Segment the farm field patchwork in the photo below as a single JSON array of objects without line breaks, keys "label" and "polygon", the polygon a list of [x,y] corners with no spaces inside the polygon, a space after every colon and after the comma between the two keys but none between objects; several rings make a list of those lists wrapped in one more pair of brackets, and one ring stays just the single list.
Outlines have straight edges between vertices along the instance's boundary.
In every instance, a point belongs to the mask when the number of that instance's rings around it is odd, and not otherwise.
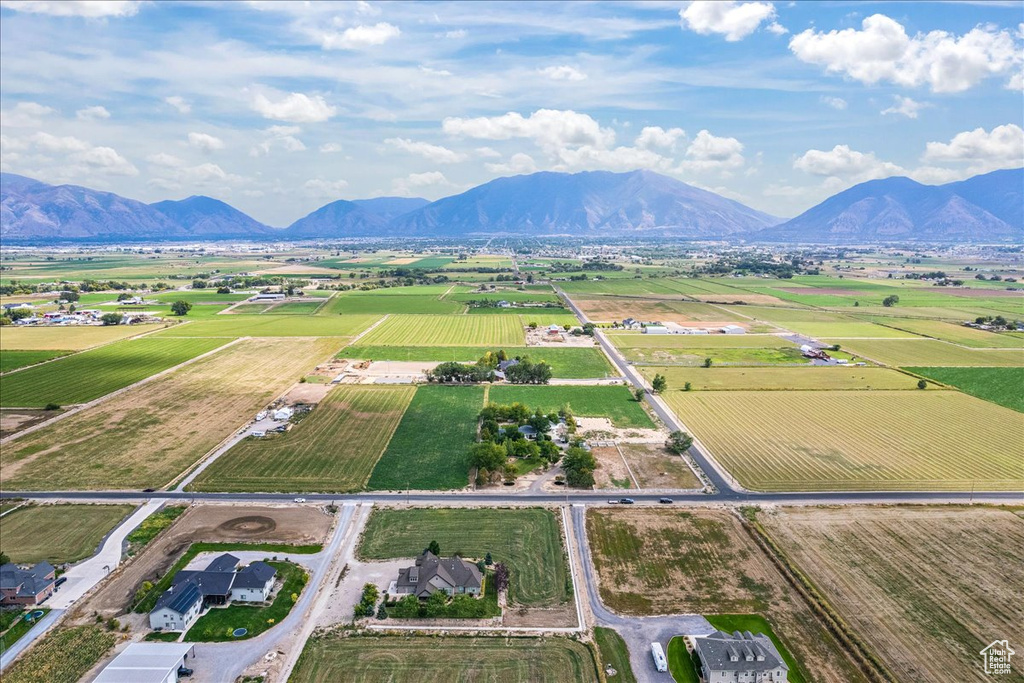
[{"label": "farm field patchwork", "polygon": [[95,552],[105,535],[133,510],[132,505],[32,505],[24,506],[0,518],[0,534],[3,544],[2,550],[16,563],[29,565],[45,560],[54,565],[77,561],[90,556]]},{"label": "farm field patchwork", "polygon": [[54,489],[156,488],[165,485],[293,383],[301,375],[338,350],[339,342],[329,339],[253,340],[244,340],[231,347],[69,417],[5,445],[0,460],[0,472],[7,487],[26,490]]},{"label": "farm field patchwork", "polygon": [[943,321],[916,319],[897,319],[875,318],[878,323],[926,336],[972,348],[1024,348],[1024,339],[1017,338],[1009,335],[971,328]]},{"label": "farm field patchwork", "polygon": [[598,348],[568,348],[505,346],[491,348],[454,346],[445,347],[415,346],[367,346],[360,344],[347,347],[338,354],[338,358],[402,361],[442,362],[451,361],[473,363],[489,351],[504,350],[510,359],[526,355],[533,363],[542,361],[550,363],[554,377],[575,379],[607,377],[614,371],[603,354]]},{"label": "farm field patchwork", "polygon": [[918,336],[909,332],[869,322],[788,322],[783,325],[786,329],[815,339],[824,338],[836,339],[853,338],[917,338]]},{"label": "farm field patchwork", "polygon": [[313,491],[343,492],[359,490],[363,487],[399,422],[416,389],[408,386],[378,386],[338,385],[309,414],[289,432],[262,438],[247,437],[221,456],[190,485],[190,491]]},{"label": "farm field patchwork", "polygon": [[639,349],[649,348],[662,349],[709,349],[732,348],[770,348],[782,345],[795,347],[794,343],[776,334],[745,334],[741,335],[711,334],[706,335],[680,334],[660,335],[629,331],[605,331],[606,336],[616,347]]},{"label": "farm field patchwork", "polygon": [[145,325],[28,327],[9,326],[4,328],[3,333],[0,337],[0,351],[15,350],[44,350],[77,351],[138,335],[160,329],[161,325]]},{"label": "farm field patchwork", "polygon": [[784,365],[810,365],[810,361],[802,355],[798,346],[780,338],[776,338],[775,345],[770,347],[744,347],[692,348],[667,346],[629,347],[619,347],[625,358],[637,364],[672,364],[688,366],[702,366],[709,357],[714,365],[757,366]]},{"label": "farm field patchwork", "polygon": [[969,366],[990,367],[1020,366],[1024,365],[1024,350],[972,349],[933,339],[899,340],[865,340],[842,340],[842,349],[877,362],[895,366]]},{"label": "farm field patchwork", "polygon": [[522,403],[532,410],[539,407],[543,413],[556,412],[565,405],[569,405],[573,414],[578,417],[608,417],[617,428],[654,428],[654,424],[639,402],[635,401],[629,389],[624,386],[543,386],[497,385],[491,388],[488,395],[489,402],[501,404]]},{"label": "farm field patchwork", "polygon": [[416,315],[392,315],[360,340],[361,344],[369,346],[479,346],[522,346],[525,341],[525,334],[518,318],[514,316]]},{"label": "farm field patchwork", "polygon": [[469,448],[476,438],[477,416],[483,405],[483,387],[459,387],[427,385],[418,387],[386,449],[374,468],[367,485],[370,490],[441,489],[463,488],[468,484]]},{"label": "farm field patchwork", "polygon": [[600,299],[573,299],[577,306],[592,320],[604,322],[620,321],[630,317],[647,322],[652,321],[702,324],[745,322],[750,322],[741,316],[715,305],[700,302],[640,299],[633,299],[622,297],[611,297]]},{"label": "farm field patchwork", "polygon": [[[1019,638],[1024,612],[1019,596],[1024,589],[1024,524],[1019,511],[995,508],[867,507],[826,509],[784,508],[775,513],[761,513],[757,517],[774,541],[883,662],[895,680],[917,683],[940,680],[984,680],[979,652],[997,637]],[[1023,677],[1014,663],[1014,673],[1005,679],[1020,681]]]},{"label": "farm field patchwork", "polygon": [[968,394],[1024,413],[1024,367],[989,368],[983,367],[910,367],[906,370],[955,387]]},{"label": "farm field patchwork", "polygon": [[743,315],[782,327],[786,327],[791,323],[848,322],[857,322],[857,319],[842,313],[809,308],[793,308],[791,303],[788,307],[736,306],[728,306],[724,307],[739,315]]},{"label": "farm field patchwork", "polygon": [[32,351],[0,350],[0,373],[5,373],[20,368],[39,363],[66,355],[69,352],[52,350],[48,351]]},{"label": "farm field patchwork", "polygon": [[598,574],[601,599],[611,609],[625,614],[642,615],[689,613],[711,614],[752,613],[770,617],[777,633],[800,664],[813,662],[814,680],[864,681],[863,677],[794,589],[789,585],[772,562],[752,540],[735,514],[718,510],[590,509],[586,515],[586,530],[594,566]]},{"label": "farm field patchwork", "polygon": [[541,508],[474,508],[421,508],[409,509],[375,508],[366,526],[358,552],[362,559],[378,560],[416,557],[433,539],[439,543],[442,555],[457,553],[466,558],[481,559],[489,552],[495,561],[507,563],[510,578],[509,599],[513,604],[534,607],[556,606],[570,599],[567,584],[568,568],[562,541],[560,521],[552,511]]},{"label": "farm field patchwork", "polygon": [[917,378],[889,368],[846,366],[772,367],[715,367],[711,368],[645,365],[637,368],[649,380],[659,373],[666,377],[670,393],[684,388],[688,381],[694,390],[857,390],[880,389],[917,389]]},{"label": "farm field patchwork", "polygon": [[175,326],[155,336],[166,337],[240,337],[244,336],[261,337],[348,337],[356,335],[374,323],[380,316],[358,314],[339,316],[283,316],[261,315],[226,315]]},{"label": "farm field patchwork", "polygon": [[746,488],[771,491],[855,490],[1019,490],[1024,488],[1024,464],[1020,460],[1019,444],[1024,442],[1024,423],[1014,411],[953,391],[877,391],[703,392],[669,392],[664,399],[732,475]]},{"label": "farm field patchwork", "polygon": [[580,642],[564,638],[432,637],[343,637],[339,633],[308,640],[290,679],[296,683],[373,683],[379,681],[394,683],[418,683],[424,681],[458,681],[462,683],[517,683],[523,681],[539,683],[595,683],[600,680],[590,651]]},{"label": "farm field patchwork", "polygon": [[403,294],[388,293],[383,295],[380,290],[341,292],[328,302],[322,312],[324,315],[339,314],[459,314],[465,310],[465,304],[457,301],[451,301],[441,298],[448,287],[441,288],[429,287],[406,287],[391,289],[407,292]]},{"label": "farm field patchwork", "polygon": [[121,341],[86,351],[34,368],[29,368],[0,379],[0,407],[43,407],[48,404],[67,405],[87,402],[134,383],[224,345],[225,339],[180,339],[147,337],[142,339]]}]

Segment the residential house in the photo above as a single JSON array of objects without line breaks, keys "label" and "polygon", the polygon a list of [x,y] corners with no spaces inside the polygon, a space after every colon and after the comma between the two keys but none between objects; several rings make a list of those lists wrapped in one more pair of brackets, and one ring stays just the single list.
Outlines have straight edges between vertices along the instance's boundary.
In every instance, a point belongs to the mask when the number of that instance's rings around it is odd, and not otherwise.
[{"label": "residential house", "polygon": [[788,666],[770,638],[763,634],[753,634],[749,631],[728,633],[716,631],[706,636],[695,638],[695,649],[699,657],[702,677],[706,683],[785,683],[788,675]]},{"label": "residential house", "polygon": [[152,629],[186,630],[206,607],[224,605],[233,601],[260,602],[267,600],[273,587],[276,570],[264,562],[258,561],[239,569],[240,559],[226,552],[212,560],[204,570],[181,570],[173,578],[171,587],[160,598],[149,617]]},{"label": "residential house", "polygon": [[460,594],[479,595],[482,588],[483,578],[478,566],[459,557],[440,558],[428,550],[415,560],[414,566],[399,570],[398,580],[393,584],[395,593],[399,595],[411,594],[423,600],[439,590],[451,595]]},{"label": "residential house", "polygon": [[273,411],[272,416],[274,420],[282,421],[290,419],[294,414],[294,409],[288,406],[285,406],[280,408]]},{"label": "residential house", "polygon": [[26,568],[10,563],[0,566],[0,606],[12,606],[16,605],[29,606],[38,605],[52,595],[55,589],[55,567],[44,561],[30,567]]}]

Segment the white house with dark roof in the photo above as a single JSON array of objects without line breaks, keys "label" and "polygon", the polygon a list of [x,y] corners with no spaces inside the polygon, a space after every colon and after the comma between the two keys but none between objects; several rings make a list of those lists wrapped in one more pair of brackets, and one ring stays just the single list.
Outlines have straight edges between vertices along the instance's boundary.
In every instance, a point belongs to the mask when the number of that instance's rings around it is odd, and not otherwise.
[{"label": "white house with dark roof", "polygon": [[763,634],[753,634],[749,631],[729,633],[716,631],[706,636],[694,638],[695,649],[699,657],[702,677],[706,683],[786,683],[788,674],[788,666],[770,638]]}]

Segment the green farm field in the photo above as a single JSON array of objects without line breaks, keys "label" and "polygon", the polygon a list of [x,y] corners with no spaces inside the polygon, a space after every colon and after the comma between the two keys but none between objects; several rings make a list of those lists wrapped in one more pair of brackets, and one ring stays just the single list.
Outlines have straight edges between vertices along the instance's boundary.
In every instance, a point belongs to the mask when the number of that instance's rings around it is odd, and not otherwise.
[{"label": "green farm field", "polygon": [[339,314],[461,314],[466,307],[463,302],[441,299],[451,286],[424,286],[422,287],[401,287],[379,290],[340,292],[329,301],[322,312],[326,315]]},{"label": "green farm field", "polygon": [[89,557],[95,552],[105,535],[133,510],[132,505],[28,505],[20,508],[0,518],[0,530],[1,550],[10,557],[12,562],[20,564],[33,564],[44,560],[55,565],[73,562]]},{"label": "green farm field", "polygon": [[638,349],[710,349],[733,348],[769,348],[783,345],[796,346],[782,337],[772,334],[758,334],[728,335],[724,334],[706,335],[682,334],[660,335],[628,331],[605,331],[608,338],[616,347]]},{"label": "green farm field", "polygon": [[1024,413],[1024,367],[989,368],[985,367],[910,367],[906,370],[954,387],[968,394]]},{"label": "green farm field", "polygon": [[494,560],[508,564],[510,579],[509,597],[513,604],[534,607],[558,606],[568,600],[567,581],[568,572],[562,540],[560,522],[552,511],[540,508],[421,508],[407,509],[375,508],[366,526],[358,552],[362,559],[379,560],[412,557],[419,555],[432,539],[438,541],[442,555],[457,553],[466,558],[481,559],[489,552]]},{"label": "green farm field", "polygon": [[868,322],[790,322],[783,325],[787,329],[815,339],[824,338],[834,339],[857,338],[918,338],[915,334],[905,331]]},{"label": "green farm field", "polygon": [[7,444],[0,451],[0,471],[5,487],[16,490],[143,488],[164,486],[186,469],[317,364],[334,354],[340,345],[335,339],[245,339],[229,348],[141,385]]},{"label": "green farm field", "polygon": [[219,339],[180,339],[148,337],[142,339],[121,341],[83,352],[34,368],[30,368],[0,379],[0,407],[43,407],[50,403],[65,405],[87,402],[134,383],[219,347],[226,342]]},{"label": "green farm field", "polygon": [[42,362],[65,355],[68,352],[60,351],[28,351],[0,350],[0,374],[13,370]]},{"label": "green farm field", "polygon": [[514,316],[418,315],[392,315],[362,338],[359,343],[369,346],[494,346],[522,346],[525,341],[525,334],[518,318]]},{"label": "green farm field", "polygon": [[654,428],[654,424],[639,402],[635,401],[629,389],[624,386],[534,386],[498,385],[491,388],[488,395],[489,402],[500,404],[522,403],[532,410],[538,408],[545,413],[556,412],[565,405],[569,405],[573,414],[578,417],[608,417],[617,428]]},{"label": "green farm field", "polygon": [[995,333],[963,326],[943,321],[915,319],[894,319],[876,318],[877,322],[902,330],[952,343],[974,348],[1011,348],[1024,349],[1024,339],[1005,334]]},{"label": "green farm field", "polygon": [[799,348],[778,337],[777,346],[760,348],[697,348],[645,347],[639,348],[619,347],[626,359],[638,364],[672,364],[688,366],[702,366],[706,358],[711,358],[713,365],[755,366],[778,365],[810,365],[810,361],[803,356]]},{"label": "green farm field", "polygon": [[712,455],[744,486],[753,490],[784,491],[857,490],[983,490],[1015,491],[1024,488],[1024,463],[1020,460],[1019,444],[1024,442],[1024,423],[1014,411],[953,391],[877,391],[707,392],[669,392],[664,400],[708,447]]},{"label": "green farm field", "polygon": [[843,349],[876,362],[900,367],[909,366],[956,366],[1003,367],[1024,365],[1024,349],[1003,350],[999,349],[971,349],[932,339],[898,340],[841,340]]},{"label": "green farm field", "polygon": [[668,382],[668,390],[672,392],[684,389],[686,382],[690,382],[693,390],[828,390],[917,389],[917,378],[889,368],[841,366],[778,367],[716,367],[712,368],[644,365],[637,368],[650,381],[656,373],[664,375]]},{"label": "green farm field", "polygon": [[357,314],[341,316],[284,316],[262,315],[227,315],[194,321],[187,324],[177,325],[155,336],[168,337],[349,337],[357,334],[370,326],[380,316]]},{"label": "green farm field", "polygon": [[15,350],[45,350],[78,351],[160,329],[161,325],[136,325],[118,326],[69,326],[47,327],[5,327],[0,337],[0,351]]},{"label": "green farm field", "polygon": [[40,638],[38,642],[4,672],[4,683],[75,683],[81,680],[103,656],[113,648],[116,642],[115,636],[100,626],[59,627]]},{"label": "green farm field", "polygon": [[433,637],[344,637],[331,635],[309,639],[290,679],[294,683],[420,683],[424,681],[457,681],[461,683],[595,683],[600,680],[590,650],[580,642],[563,638]]},{"label": "green farm field", "polygon": [[427,490],[464,488],[468,483],[469,461],[468,449],[476,437],[477,415],[483,407],[483,387],[459,387],[428,385],[418,387],[386,449],[374,468],[366,487],[371,490],[387,490],[422,489]]},{"label": "green farm field", "polygon": [[[527,355],[532,362],[544,361],[551,365],[554,377],[577,379],[606,377],[612,374],[613,370],[603,353],[596,348],[568,348],[505,346],[500,348],[511,358]],[[346,347],[337,355],[342,358],[400,361],[444,362],[449,361],[472,363],[496,348],[478,347],[378,346],[360,345]]]},{"label": "green farm field", "polygon": [[259,439],[248,436],[219,458],[190,485],[190,491],[260,491],[345,492],[358,490],[363,487],[397,426],[416,389],[408,386],[380,386],[338,385],[291,431]]}]

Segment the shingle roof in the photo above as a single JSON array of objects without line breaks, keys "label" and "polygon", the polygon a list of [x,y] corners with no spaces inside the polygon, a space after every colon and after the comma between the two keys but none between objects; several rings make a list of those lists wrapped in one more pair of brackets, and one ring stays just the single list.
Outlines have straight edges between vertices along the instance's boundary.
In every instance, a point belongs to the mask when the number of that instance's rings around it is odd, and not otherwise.
[{"label": "shingle roof", "polygon": [[53,566],[46,562],[41,562],[26,570],[12,563],[0,566],[0,588],[8,590],[16,590],[17,597],[35,597],[55,582],[53,578],[46,578],[54,572]]},{"label": "shingle roof", "polygon": [[187,582],[195,584],[199,589],[203,597],[212,596],[223,596],[229,593],[236,573],[232,571],[223,572],[195,571],[182,570],[177,573],[171,582],[175,586]]},{"label": "shingle roof", "polygon": [[194,606],[196,602],[202,600],[202,595],[198,586],[193,581],[187,581],[176,585],[161,595],[154,608],[154,612],[164,608],[168,608],[180,614],[185,614]]},{"label": "shingle roof", "polygon": [[482,582],[482,576],[477,566],[458,557],[440,558],[428,551],[424,551],[423,555],[416,559],[415,566],[400,570],[397,585],[402,587],[413,588],[415,594],[430,593],[435,591],[430,585],[431,580],[438,577],[453,587],[474,588],[480,589]]},{"label": "shingle roof", "polygon": [[770,638],[763,634],[752,634],[749,630],[742,633],[737,631],[732,634],[716,631],[707,636],[695,638],[695,646],[702,662],[712,671],[766,671],[780,668],[789,670]]},{"label": "shingle roof", "polygon": [[252,563],[237,573],[232,588],[263,588],[276,574],[276,569],[265,562],[258,561]]},{"label": "shingle roof", "polygon": [[238,566],[240,562],[239,557],[226,553],[219,556],[209,563],[206,569],[207,572],[233,572]]}]

